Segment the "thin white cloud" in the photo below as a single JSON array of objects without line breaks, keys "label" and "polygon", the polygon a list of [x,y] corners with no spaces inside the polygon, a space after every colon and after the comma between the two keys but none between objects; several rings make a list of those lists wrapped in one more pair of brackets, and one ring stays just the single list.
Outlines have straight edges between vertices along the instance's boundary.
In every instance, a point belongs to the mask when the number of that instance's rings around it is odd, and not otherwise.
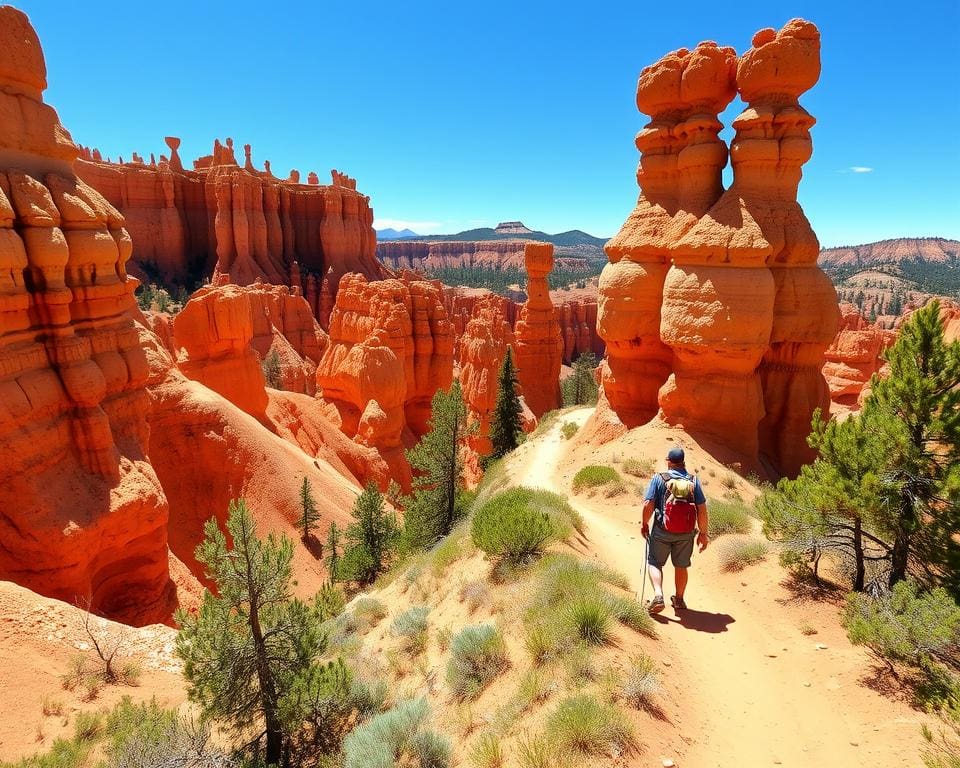
[{"label": "thin white cloud", "polygon": [[872,167],[858,166],[852,166],[848,168],[851,172],[859,174],[872,172],[874,170]]},{"label": "thin white cloud", "polygon": [[390,228],[397,230],[409,229],[419,234],[433,234],[438,232],[442,227],[442,222],[401,220],[399,219],[377,218],[373,223],[374,229],[380,230]]}]

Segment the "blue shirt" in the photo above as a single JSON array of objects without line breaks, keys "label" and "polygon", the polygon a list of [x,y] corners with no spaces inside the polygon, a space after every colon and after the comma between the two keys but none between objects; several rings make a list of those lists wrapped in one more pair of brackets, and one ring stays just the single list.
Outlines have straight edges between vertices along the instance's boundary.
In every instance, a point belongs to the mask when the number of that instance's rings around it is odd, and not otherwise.
[{"label": "blue shirt", "polygon": [[[655,509],[654,520],[658,523],[662,523],[662,514],[666,499],[666,483],[660,473],[656,473],[649,483],[643,501],[653,501]],[[683,479],[694,479],[694,502],[698,505],[707,503],[700,484],[699,478],[684,471],[671,469],[667,472],[672,478]]]}]

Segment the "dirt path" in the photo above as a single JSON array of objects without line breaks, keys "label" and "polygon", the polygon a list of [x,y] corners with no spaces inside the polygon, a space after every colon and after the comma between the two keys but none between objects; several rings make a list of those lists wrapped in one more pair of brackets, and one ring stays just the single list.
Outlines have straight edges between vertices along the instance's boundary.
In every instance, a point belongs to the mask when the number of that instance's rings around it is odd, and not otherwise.
[{"label": "dirt path", "polygon": [[[800,601],[781,584],[784,574],[774,560],[735,574],[720,572],[715,546],[696,556],[686,597],[691,609],[678,618],[669,607],[658,619],[665,674],[688,697],[681,729],[667,729],[659,749],[685,768],[748,766],[868,766],[878,768],[919,765],[921,717],[902,702],[892,700],[863,685],[871,664],[862,650],[850,646],[837,622],[837,605]],[[559,424],[528,447],[516,478],[524,485],[546,488],[565,495],[584,516],[591,545],[597,556],[627,574],[639,595],[642,584],[643,541],[639,529],[640,506],[636,495],[615,508],[570,495],[568,477],[561,477],[560,467],[567,444],[559,435]],[[566,415],[563,420],[583,423],[591,413],[587,408]],[[664,592],[672,595],[672,568],[668,564]],[[801,630],[806,624],[817,629],[817,635],[806,635]]]}]

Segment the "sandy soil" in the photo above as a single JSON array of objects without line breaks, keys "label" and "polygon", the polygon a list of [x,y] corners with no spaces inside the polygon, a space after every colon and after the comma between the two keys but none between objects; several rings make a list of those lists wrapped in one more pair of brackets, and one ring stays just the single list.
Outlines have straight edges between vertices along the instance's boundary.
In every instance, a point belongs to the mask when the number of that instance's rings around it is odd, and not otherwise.
[{"label": "sandy soil", "polygon": [[119,658],[134,661],[142,671],[137,686],[112,685],[103,687],[93,700],[84,700],[82,690],[67,691],[62,688],[60,678],[67,671],[73,656],[84,655],[95,665],[95,657],[83,626],[84,613],[69,604],[43,597],[10,582],[0,581],[0,738],[0,761],[13,761],[38,752],[46,752],[57,737],[72,737],[77,712],[110,708],[125,695],[136,701],[149,701],[154,697],[164,707],[180,707],[186,699],[186,688],[174,650],[175,629],[161,625],[133,628],[95,617],[92,625],[99,639],[123,637]]},{"label": "sandy soil", "polygon": [[[686,768],[745,766],[869,766],[879,768],[919,764],[920,727],[925,718],[894,693],[879,694],[873,664],[865,652],[850,645],[838,620],[838,601],[806,600],[788,588],[785,573],[773,558],[738,573],[721,572],[715,546],[695,558],[687,594],[688,610],[678,617],[670,607],[658,617],[660,658],[665,667],[666,695],[678,690],[685,699],[679,718],[661,724],[662,740],[638,765],[650,765],[649,754],[660,754]],[[637,593],[642,590],[644,543],[639,531],[640,497],[634,493],[610,500],[574,496],[569,487],[574,472],[590,455],[596,464],[628,445],[628,456],[653,460],[660,471],[666,446],[676,440],[687,446],[688,464],[694,455],[709,497],[720,490],[715,463],[679,430],[653,425],[633,430],[617,442],[600,447],[564,442],[558,429],[567,420],[584,425],[592,410],[582,409],[562,416],[544,436],[523,446],[515,478],[524,485],[547,488],[564,495],[585,517],[593,554],[628,574]],[[672,567],[667,566],[665,593],[672,594]]]}]

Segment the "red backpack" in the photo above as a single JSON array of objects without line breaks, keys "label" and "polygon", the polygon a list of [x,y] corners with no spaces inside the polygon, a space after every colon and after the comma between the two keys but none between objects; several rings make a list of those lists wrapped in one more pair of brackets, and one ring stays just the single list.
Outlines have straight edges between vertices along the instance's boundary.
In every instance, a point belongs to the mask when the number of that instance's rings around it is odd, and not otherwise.
[{"label": "red backpack", "polygon": [[678,534],[686,534],[691,533],[695,530],[697,522],[697,506],[694,499],[695,491],[695,481],[694,477],[680,478],[675,478],[668,472],[660,473],[666,487],[666,492],[662,520],[663,529],[668,532]]}]

